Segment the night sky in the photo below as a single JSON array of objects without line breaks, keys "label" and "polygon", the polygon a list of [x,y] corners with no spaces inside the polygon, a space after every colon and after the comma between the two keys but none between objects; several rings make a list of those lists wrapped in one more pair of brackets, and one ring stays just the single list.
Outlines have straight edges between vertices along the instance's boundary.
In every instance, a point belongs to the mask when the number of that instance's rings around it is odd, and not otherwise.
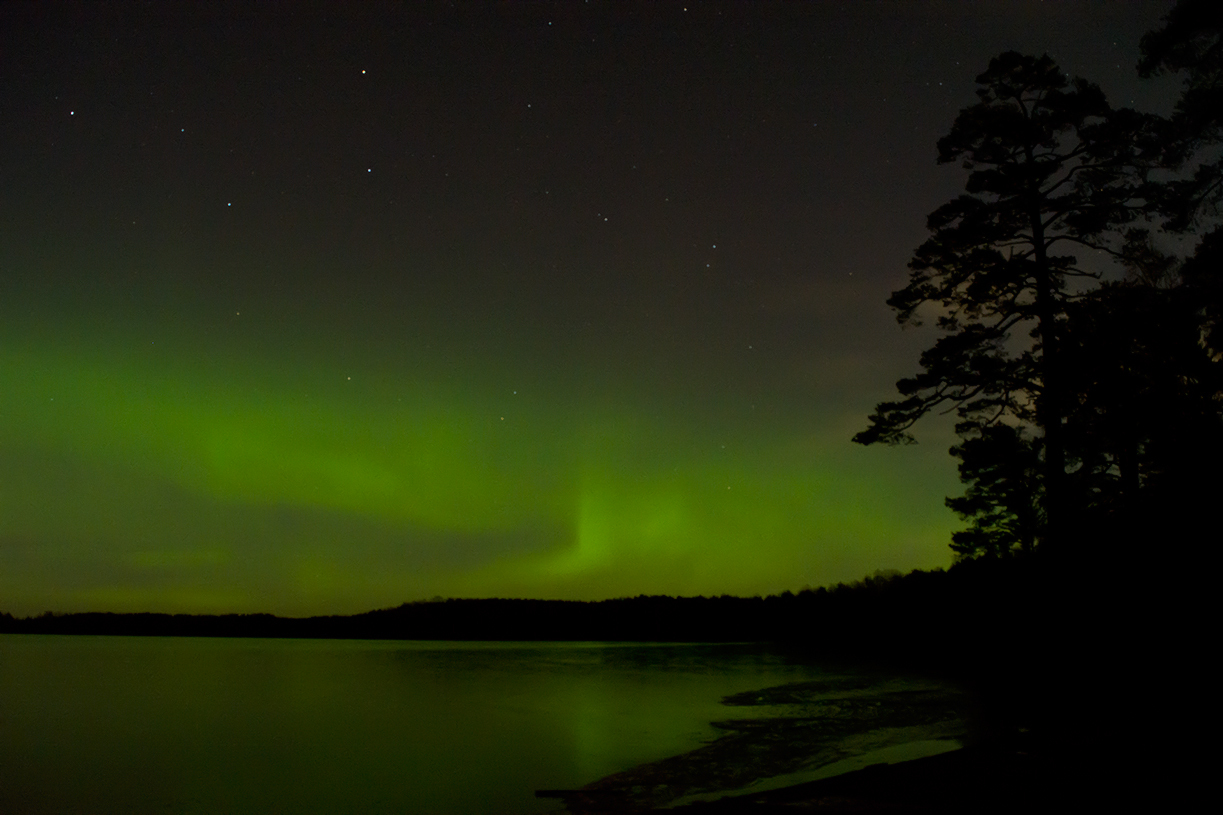
[{"label": "night sky", "polygon": [[514,3],[0,4],[0,610],[348,613],[439,595],[595,599],[642,594],[765,594],[859,578],[876,570],[946,567],[955,519],[942,499],[959,491],[946,418],[919,426],[917,446],[861,448],[849,440],[935,338],[934,328],[901,330],[884,300],[907,281],[906,261],[926,235],[925,215],[962,190],[964,171],[936,164],[936,147],[992,56],[1009,49],[1052,56],[1066,71],[1100,82],[1114,104],[1167,113],[1177,86],[1137,80],[1138,41],[1172,6],[1171,2]]}]

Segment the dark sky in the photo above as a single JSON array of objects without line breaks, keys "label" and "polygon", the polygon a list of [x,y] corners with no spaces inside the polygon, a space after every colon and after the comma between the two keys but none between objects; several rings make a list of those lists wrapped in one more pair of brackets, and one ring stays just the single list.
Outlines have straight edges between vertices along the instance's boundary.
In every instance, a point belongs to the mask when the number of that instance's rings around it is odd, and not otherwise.
[{"label": "dark sky", "polygon": [[659,3],[11,3],[0,5],[0,609],[348,612],[436,595],[595,598],[643,594],[767,593],[858,578],[877,569],[946,566],[954,518],[941,501],[958,490],[946,421],[930,421],[913,448],[858,448],[848,440],[934,338],[933,329],[901,331],[885,303],[925,233],[925,215],[961,190],[963,171],[935,164],[935,149],[992,56],[1009,49],[1052,55],[1066,71],[1101,83],[1113,103],[1166,113],[1177,88],[1136,79],[1137,41],[1169,11],[1172,2],[931,2]]}]

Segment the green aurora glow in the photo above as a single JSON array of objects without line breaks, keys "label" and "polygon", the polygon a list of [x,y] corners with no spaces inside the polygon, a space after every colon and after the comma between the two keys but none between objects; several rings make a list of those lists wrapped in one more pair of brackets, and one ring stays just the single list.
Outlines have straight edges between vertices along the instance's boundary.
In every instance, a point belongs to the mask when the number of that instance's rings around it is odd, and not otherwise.
[{"label": "green aurora glow", "polygon": [[699,4],[651,3],[401,4],[309,4],[300,13],[240,4],[0,4],[0,350],[0,611],[31,615],[47,610],[349,613],[437,596],[599,599],[620,596],[772,593],[857,579],[876,570],[945,567],[955,520],[942,499],[959,492],[946,420],[921,426],[919,446],[861,449],[849,440],[933,339],[933,331],[900,332],[885,302],[925,234],[925,215],[961,190],[959,171],[936,165],[934,144],[973,96],[973,77],[1002,49],[1046,52],[1142,110],[1172,103],[1175,84],[1140,83],[1133,74],[1138,38],[1155,25],[1166,4],[1018,3],[995,6],[887,3]]},{"label": "green aurora glow", "polygon": [[929,466],[933,449],[916,456],[852,448],[843,438],[857,414],[841,417],[825,437],[813,436],[805,424],[737,427],[713,416],[700,424],[631,392],[582,400],[564,392],[499,392],[497,377],[449,385],[370,366],[327,382],[315,372],[330,367],[305,355],[221,365],[211,356],[166,359],[162,354],[131,354],[132,341],[111,344],[24,347],[10,338],[0,356],[8,389],[0,438],[2,551],[0,592],[17,612],[52,603],[58,609],[353,611],[431,595],[596,598],[644,593],[766,593],[860,576],[880,566],[927,567],[943,563],[950,518],[938,507],[953,481],[926,479],[928,492],[913,492],[913,473],[895,467]]}]

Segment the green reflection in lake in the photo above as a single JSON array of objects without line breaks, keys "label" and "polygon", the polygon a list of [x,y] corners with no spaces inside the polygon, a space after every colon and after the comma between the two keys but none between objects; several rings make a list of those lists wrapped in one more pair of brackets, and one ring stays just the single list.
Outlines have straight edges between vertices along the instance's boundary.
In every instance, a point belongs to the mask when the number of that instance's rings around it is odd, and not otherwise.
[{"label": "green reflection in lake", "polygon": [[683,752],[717,736],[708,723],[726,716],[719,699],[736,692],[817,677],[819,670],[757,645],[658,645],[575,643],[481,643],[0,636],[0,812],[180,813],[524,813],[554,810],[558,803],[533,797],[535,788],[572,788],[638,764]]}]

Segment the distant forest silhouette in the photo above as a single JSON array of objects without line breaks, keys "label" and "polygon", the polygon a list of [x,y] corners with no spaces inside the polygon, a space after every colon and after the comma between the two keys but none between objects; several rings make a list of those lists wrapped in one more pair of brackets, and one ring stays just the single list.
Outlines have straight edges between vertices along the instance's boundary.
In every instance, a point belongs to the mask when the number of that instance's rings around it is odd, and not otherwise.
[{"label": "distant forest silhouette", "polygon": [[763,597],[693,597],[643,596],[590,602],[522,599],[455,599],[420,601],[348,616],[279,617],[270,614],[46,613],[24,618],[0,613],[0,633],[40,634],[501,641],[789,642],[837,653],[848,651],[896,655],[938,652],[948,617],[967,607],[995,609],[981,625],[994,635],[1030,625],[1033,616],[1020,599],[1038,589],[1034,584],[1047,572],[1033,559],[1014,562],[964,562],[946,570],[880,573],[848,584]]}]

